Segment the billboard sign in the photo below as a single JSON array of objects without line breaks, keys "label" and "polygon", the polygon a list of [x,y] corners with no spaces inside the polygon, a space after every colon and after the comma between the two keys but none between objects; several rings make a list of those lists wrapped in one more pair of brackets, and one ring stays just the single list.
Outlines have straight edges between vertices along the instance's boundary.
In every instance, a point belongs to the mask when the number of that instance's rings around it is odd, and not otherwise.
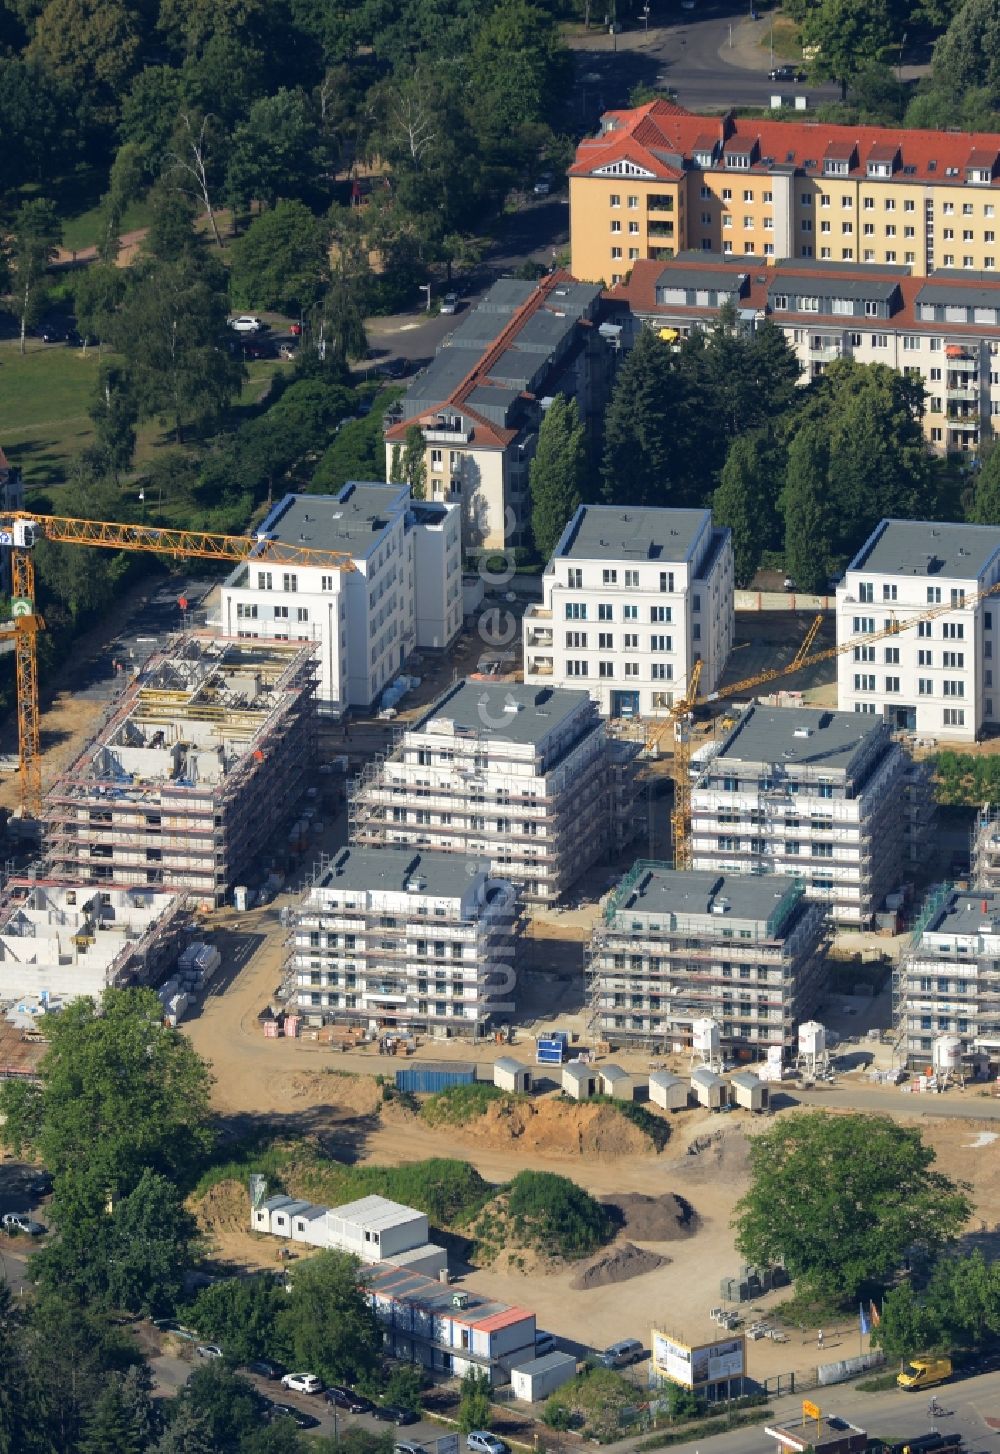
[{"label": "billboard sign", "polygon": [[690,1389],[696,1389],[707,1384],[743,1376],[745,1369],[744,1341],[742,1337],[730,1338],[704,1345],[689,1346],[672,1339],[662,1333],[654,1331],[652,1338],[653,1362],[656,1370],[671,1381]]}]

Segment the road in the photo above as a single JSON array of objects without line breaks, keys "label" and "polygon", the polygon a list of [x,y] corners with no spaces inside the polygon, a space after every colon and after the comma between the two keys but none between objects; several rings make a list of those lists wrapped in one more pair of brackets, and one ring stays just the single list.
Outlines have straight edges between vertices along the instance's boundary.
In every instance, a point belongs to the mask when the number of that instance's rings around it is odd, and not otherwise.
[{"label": "road", "polygon": [[[947,1414],[931,1424],[927,1411],[929,1394],[908,1394],[895,1390],[866,1395],[847,1385],[812,1392],[807,1396],[817,1403],[824,1414],[841,1416],[872,1434],[900,1440],[936,1429],[943,1433],[961,1433],[969,1454],[992,1454],[999,1446],[1000,1435],[985,1422],[1000,1415],[1000,1370],[970,1378],[934,1390]],[[676,1454],[758,1454],[772,1446],[759,1425],[751,1426],[712,1438],[670,1446]],[[775,1417],[768,1423],[801,1418],[801,1394],[772,1401]],[[607,1454],[627,1454],[642,1440],[628,1440],[608,1447]]]}]

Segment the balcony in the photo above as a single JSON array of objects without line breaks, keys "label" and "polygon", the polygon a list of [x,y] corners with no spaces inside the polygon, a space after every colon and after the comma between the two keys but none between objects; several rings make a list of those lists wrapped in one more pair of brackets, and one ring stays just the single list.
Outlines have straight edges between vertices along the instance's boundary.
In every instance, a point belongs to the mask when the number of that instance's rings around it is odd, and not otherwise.
[{"label": "balcony", "polygon": [[823,339],[813,336],[810,340],[808,350],[810,358],[825,360],[831,360],[841,356],[841,341],[832,339]]},{"label": "balcony", "polygon": [[552,657],[540,657],[526,659],[526,675],[535,676],[551,676],[553,672],[553,666]]},{"label": "balcony", "polygon": [[946,385],[946,397],[948,401],[959,401],[978,402],[980,390],[977,382],[967,380],[968,376],[961,375],[949,376]]},{"label": "balcony", "polygon": [[953,354],[950,347],[946,352],[948,374],[957,373],[967,374],[974,373],[978,370],[978,359],[971,354],[962,352]]},{"label": "balcony", "polygon": [[971,432],[978,433],[980,425],[980,418],[978,413],[968,413],[961,415],[953,415],[949,413],[947,417],[948,428],[963,432]]}]

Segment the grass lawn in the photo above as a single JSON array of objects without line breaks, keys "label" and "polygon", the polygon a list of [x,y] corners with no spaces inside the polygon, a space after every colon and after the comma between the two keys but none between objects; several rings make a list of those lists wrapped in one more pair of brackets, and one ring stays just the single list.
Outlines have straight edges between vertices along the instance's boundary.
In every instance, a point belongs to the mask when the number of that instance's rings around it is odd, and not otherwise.
[{"label": "grass lawn", "polygon": [[[777,14],[773,20],[773,53],[776,61],[789,62],[802,62],[802,49],[798,24],[789,18]],[[760,47],[769,51],[772,43],[772,25],[770,24],[761,32]]]},{"label": "grass lawn", "polygon": [[[89,209],[64,221],[62,246],[69,251],[80,251],[97,245],[102,233],[102,219],[100,206],[94,206]],[[121,234],[148,227],[150,220],[150,210],[144,199],[129,206],[123,217],[120,227]]]},{"label": "grass lawn", "polygon": [[59,484],[65,479],[68,462],[92,441],[93,427],[87,412],[96,384],[99,369],[98,350],[45,344],[29,339],[25,356],[20,356],[17,340],[0,341],[0,418],[3,422],[3,444],[12,462],[22,467],[27,485]]}]

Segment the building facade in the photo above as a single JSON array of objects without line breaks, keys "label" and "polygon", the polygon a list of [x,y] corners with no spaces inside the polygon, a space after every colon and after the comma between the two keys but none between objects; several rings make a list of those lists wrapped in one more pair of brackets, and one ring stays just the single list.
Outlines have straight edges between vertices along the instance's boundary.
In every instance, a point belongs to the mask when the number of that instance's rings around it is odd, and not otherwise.
[{"label": "building facade", "polygon": [[751,705],[699,765],[692,785],[690,838],[693,868],[727,873],[786,874],[801,879],[807,897],[822,902],[836,926],[865,928],[887,895],[900,886],[903,868],[905,817],[900,807],[908,758],[885,722],[849,713],[801,708],[764,708]]},{"label": "building facade", "polygon": [[706,1018],[717,1021],[726,1054],[763,1058],[769,1046],[791,1051],[798,1023],[811,1017],[823,986],[824,913],[821,906],[807,899],[800,881],[772,874],[745,875],[676,870],[662,864],[639,860],[615,890],[590,940],[587,971],[591,1029],[602,1040],[668,1053],[692,1049],[693,1022]]},{"label": "building facade", "polygon": [[910,1066],[926,1067],[933,1063],[935,1040],[944,1035],[958,1040],[959,1061],[964,1072],[983,1072],[1000,1064],[1000,894],[988,889],[965,894],[945,887],[931,896],[915,927],[911,951],[898,968],[895,979],[896,1019]]},{"label": "building facade", "polygon": [[990,273],[998,265],[997,210],[1000,187],[1000,135],[918,130],[694,114],[660,99],[634,109],[605,112],[598,136],[583,139],[569,170],[572,271],[577,278],[618,283],[635,263],[646,258],[663,261],[687,249],[776,259],[804,259],[907,267],[920,276],[951,268]]},{"label": "building facade", "polygon": [[412,381],[396,412],[386,416],[386,478],[392,478],[414,427],[423,433],[427,499],[461,504],[465,548],[501,549],[523,543],[530,509],[528,474],[547,400],[560,393],[576,401],[581,419],[590,435],[598,424],[611,387],[616,360],[615,338],[600,331],[601,287],[580,283],[558,270],[536,284],[511,278],[500,279],[446,339],[431,364]]},{"label": "building facade", "polygon": [[235,640],[191,633],[150,662],[80,754],[46,793],[42,811],[44,856],[49,875],[82,885],[138,885],[183,890],[196,902],[213,908],[225,902],[227,891],[244,876],[255,858],[273,844],[277,830],[294,811],[315,767],[314,648],[294,642]]},{"label": "building facade", "polygon": [[299,1011],[309,1022],[350,1024],[374,1031],[395,1029],[432,1034],[481,1035],[494,1015],[510,1013],[516,938],[519,926],[518,899],[510,884],[489,874],[487,862],[478,867],[453,854],[404,848],[351,847],[322,864],[294,912],[290,964],[296,975]]},{"label": "building facade", "polygon": [[676,694],[683,696],[695,659],[703,662],[700,691],[712,691],[719,685],[732,644],[734,627],[732,546],[729,529],[714,527],[709,510],[625,508],[581,504],[564,531],[543,576],[543,605],[527,607],[523,618],[524,682],[586,688],[598,703],[602,715],[614,717],[656,716],[669,712]]},{"label": "building facade", "polygon": [[513,883],[527,899],[552,903],[604,852],[619,850],[635,832],[635,770],[637,746],[609,739],[592,698],[584,691],[519,684],[491,684],[464,679],[444,693],[415,724],[405,729],[400,744],[389,759],[371,762],[353,788],[350,801],[351,842],[381,846],[405,845],[466,855]]},{"label": "building facade", "polygon": [[639,326],[653,326],[665,339],[679,341],[697,329],[710,326],[725,303],[736,308],[741,329],[752,333],[765,319],[780,328],[798,360],[802,385],[821,375],[836,359],[847,358],[863,364],[881,363],[920,379],[925,388],[924,436],[934,451],[972,451],[994,436],[1000,412],[1000,284],[994,276],[941,269],[931,278],[912,276],[906,268],[780,260],[769,267],[760,256],[733,258],[687,252],[670,262],[638,262],[626,281],[612,291],[611,298],[627,307],[625,338],[628,343]]},{"label": "building facade", "polygon": [[[978,596],[1000,583],[1000,527],[894,520],[883,520],[851,562],[837,593],[837,643],[860,637],[859,644],[838,658],[838,705],[845,711],[880,717],[897,729],[931,737],[973,741],[1000,720],[1000,680],[994,689],[995,654],[1000,636],[1000,599]],[[865,645],[863,637],[939,609],[939,613],[895,635]]]},{"label": "building facade", "polygon": [[460,517],[455,503],[413,501],[406,486],[351,482],[335,496],[286,495],[260,526],[259,536],[293,545],[343,552],[352,558],[354,570],[242,562],[222,585],[221,628],[225,635],[254,639],[316,643],[319,667],[317,702],[326,710],[371,706],[382,689],[393,681],[414,649],[446,649],[462,625]]}]

